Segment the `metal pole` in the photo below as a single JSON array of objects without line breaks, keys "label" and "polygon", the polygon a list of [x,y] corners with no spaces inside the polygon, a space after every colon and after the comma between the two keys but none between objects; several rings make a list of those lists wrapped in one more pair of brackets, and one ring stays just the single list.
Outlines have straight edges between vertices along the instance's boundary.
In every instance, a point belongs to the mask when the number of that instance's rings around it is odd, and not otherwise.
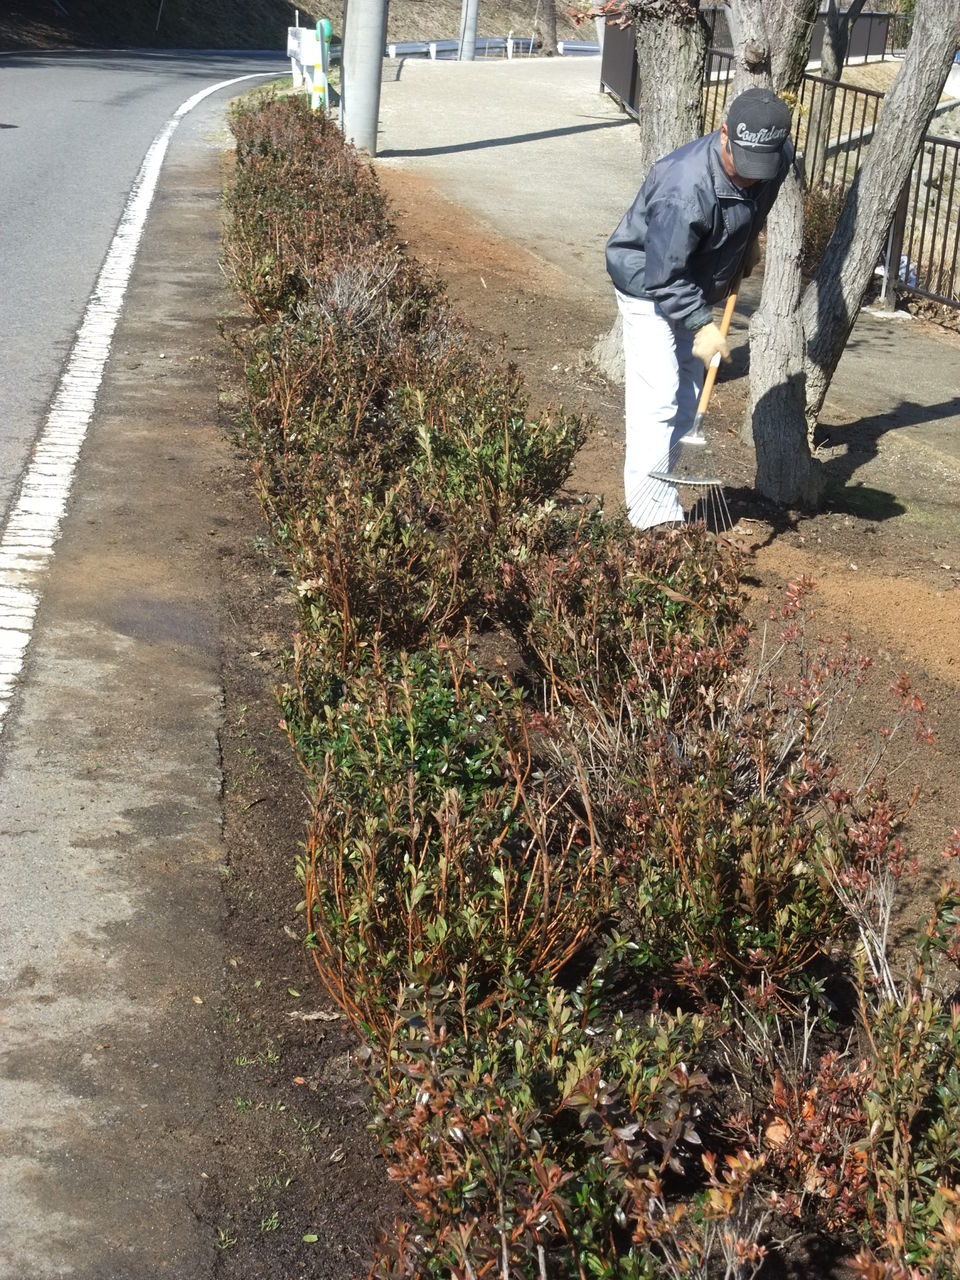
[{"label": "metal pole", "polygon": [[350,0],[346,15],[341,65],[343,86],[342,113],[343,132],[346,139],[373,156],[376,152],[383,56],[386,36],[387,0]]},{"label": "metal pole", "polygon": [[459,60],[470,61],[475,60],[475,53],[478,11],[478,0],[464,0],[464,21],[460,48],[458,56]]}]

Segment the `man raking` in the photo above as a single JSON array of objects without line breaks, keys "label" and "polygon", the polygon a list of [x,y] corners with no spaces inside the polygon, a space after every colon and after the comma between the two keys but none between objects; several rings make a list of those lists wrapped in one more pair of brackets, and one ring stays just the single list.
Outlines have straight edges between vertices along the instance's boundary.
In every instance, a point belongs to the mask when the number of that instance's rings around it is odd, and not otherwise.
[{"label": "man raking", "polygon": [[656,162],[607,245],[606,260],[622,317],[625,364],[626,453],[624,475],[626,507],[631,523],[640,529],[681,522],[685,517],[675,484],[650,479],[651,472],[665,469],[677,443],[693,422],[706,368],[717,353],[729,360],[728,343],[713,319],[713,305],[723,300],[742,275],[748,275],[758,259],[757,239],[792,159],[789,107],[769,89],[749,89],[733,100],[721,129],[684,146]]}]

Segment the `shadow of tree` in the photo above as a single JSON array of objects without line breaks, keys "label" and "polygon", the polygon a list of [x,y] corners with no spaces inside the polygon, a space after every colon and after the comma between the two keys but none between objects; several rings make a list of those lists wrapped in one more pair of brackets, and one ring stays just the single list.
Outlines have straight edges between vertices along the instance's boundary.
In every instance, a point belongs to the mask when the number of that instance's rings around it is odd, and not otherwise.
[{"label": "shadow of tree", "polygon": [[378,154],[380,158],[420,157],[464,153],[498,147],[506,147],[605,129],[630,127],[631,121],[627,119],[608,120],[523,134],[483,139],[466,143],[414,149],[385,149]]},{"label": "shadow of tree", "polygon": [[804,518],[803,514],[777,505],[763,498],[752,488],[741,486],[724,487],[724,492],[731,519],[735,526],[740,520],[761,521],[768,526],[768,532],[765,538],[758,544],[758,548],[770,545],[786,533],[796,531]]},{"label": "shadow of tree", "polygon": [[856,473],[879,455],[879,442],[886,433],[940,420],[958,413],[960,400],[953,398],[930,405],[905,400],[886,413],[865,418],[843,426],[818,425],[814,438],[814,448],[836,448],[841,445],[845,451],[822,463],[825,481],[824,508],[842,512],[877,522],[904,514],[906,508],[896,494],[852,481]]}]

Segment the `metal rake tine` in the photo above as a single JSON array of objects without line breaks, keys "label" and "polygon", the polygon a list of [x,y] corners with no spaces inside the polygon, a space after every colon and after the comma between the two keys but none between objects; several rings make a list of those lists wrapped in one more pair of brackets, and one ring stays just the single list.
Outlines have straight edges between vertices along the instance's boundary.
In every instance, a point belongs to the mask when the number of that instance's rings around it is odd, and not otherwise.
[{"label": "metal rake tine", "polygon": [[734,523],[726,499],[724,491],[722,486],[718,486],[718,496],[720,505],[722,509],[724,523],[722,529],[718,529],[718,532],[726,533],[733,529]]},{"label": "metal rake tine", "polygon": [[631,495],[628,495],[626,504],[629,510],[632,506],[640,505],[651,497],[663,483],[673,483],[672,479],[665,482],[661,477],[670,472],[676,464],[680,451],[679,444],[675,443],[668,451],[658,466],[651,469],[640,481]]},{"label": "metal rake tine", "polygon": [[722,485],[718,483],[707,486],[704,492],[704,505],[708,508],[710,516],[707,526],[713,532],[718,535],[728,532],[733,527],[733,523]]}]

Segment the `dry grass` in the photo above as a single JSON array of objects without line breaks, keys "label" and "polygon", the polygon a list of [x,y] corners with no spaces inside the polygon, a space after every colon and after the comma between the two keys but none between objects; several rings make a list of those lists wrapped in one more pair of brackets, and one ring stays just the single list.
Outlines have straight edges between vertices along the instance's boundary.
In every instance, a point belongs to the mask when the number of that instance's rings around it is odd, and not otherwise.
[{"label": "dry grass", "polygon": [[849,66],[845,69],[841,79],[842,83],[853,87],[872,90],[884,93],[888,91],[902,63],[899,59],[880,62]]}]

